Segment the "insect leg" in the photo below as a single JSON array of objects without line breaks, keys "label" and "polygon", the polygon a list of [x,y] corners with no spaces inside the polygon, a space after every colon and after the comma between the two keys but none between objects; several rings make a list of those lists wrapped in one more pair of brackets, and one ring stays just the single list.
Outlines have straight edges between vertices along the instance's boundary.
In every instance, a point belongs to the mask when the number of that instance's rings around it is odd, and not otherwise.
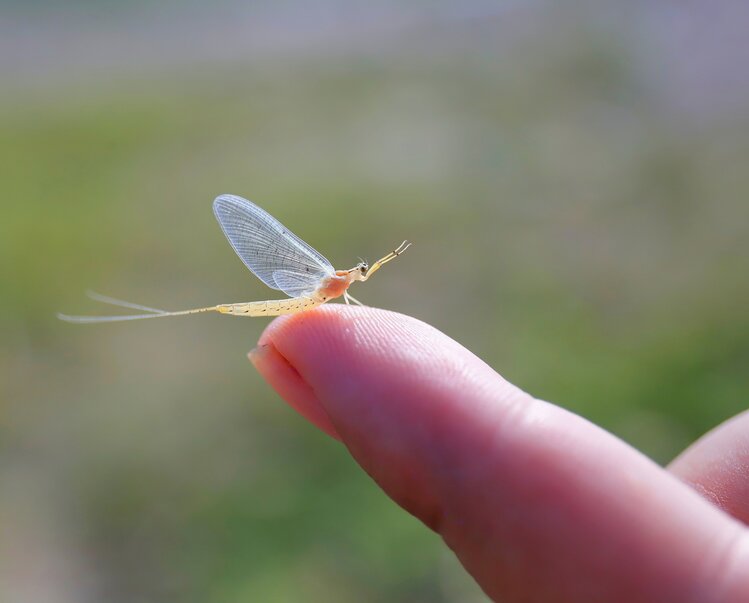
[{"label": "insect leg", "polygon": [[[349,299],[356,304],[362,307],[366,305],[364,304],[355,298],[350,294],[346,293],[346,294],[348,298]],[[348,304],[348,299],[347,302]]]}]

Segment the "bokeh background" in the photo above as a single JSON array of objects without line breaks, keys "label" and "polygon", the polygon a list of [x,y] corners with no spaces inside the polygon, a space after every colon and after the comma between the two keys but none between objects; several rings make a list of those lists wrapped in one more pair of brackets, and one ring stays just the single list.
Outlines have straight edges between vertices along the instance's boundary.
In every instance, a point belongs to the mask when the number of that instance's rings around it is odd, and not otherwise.
[{"label": "bokeh background", "polygon": [[245,357],[266,323],[215,316],[95,326],[58,323],[54,312],[108,312],[83,297],[87,288],[169,310],[272,295],[236,258],[213,219],[210,203],[218,193],[233,192],[258,202],[341,267],[378,257],[406,237],[415,242],[408,254],[354,293],[365,302],[420,317],[465,344],[518,386],[593,420],[664,464],[707,429],[745,408],[749,392],[749,69],[749,8],[743,0],[674,2],[664,0],[393,2],[72,2],[0,3],[0,600],[9,602],[484,601],[484,597],[437,538],[386,498],[338,446],[292,413],[254,372]]}]

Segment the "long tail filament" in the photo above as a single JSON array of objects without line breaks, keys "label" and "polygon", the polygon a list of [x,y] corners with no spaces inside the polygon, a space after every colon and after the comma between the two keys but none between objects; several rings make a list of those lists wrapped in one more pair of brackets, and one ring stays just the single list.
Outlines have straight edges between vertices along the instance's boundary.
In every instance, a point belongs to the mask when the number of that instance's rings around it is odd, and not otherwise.
[{"label": "long tail filament", "polygon": [[57,314],[58,318],[66,322],[82,324],[89,323],[102,323],[144,319],[193,314],[207,312],[219,312],[219,306],[199,308],[173,312],[149,307],[122,300],[117,299],[91,291],[87,291],[87,296],[93,300],[112,305],[132,309],[140,310],[148,313],[143,314],[104,316],[74,316],[63,314]]}]

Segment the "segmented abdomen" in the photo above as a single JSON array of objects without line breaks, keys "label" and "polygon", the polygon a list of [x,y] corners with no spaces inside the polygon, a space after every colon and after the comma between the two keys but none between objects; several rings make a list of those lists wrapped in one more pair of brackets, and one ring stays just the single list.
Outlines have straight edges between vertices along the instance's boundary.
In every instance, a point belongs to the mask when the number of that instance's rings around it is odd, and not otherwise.
[{"label": "segmented abdomen", "polygon": [[224,304],[217,306],[219,313],[226,314],[254,317],[259,316],[275,316],[299,312],[313,308],[322,303],[309,297],[300,297],[281,300],[272,300],[230,304]]}]

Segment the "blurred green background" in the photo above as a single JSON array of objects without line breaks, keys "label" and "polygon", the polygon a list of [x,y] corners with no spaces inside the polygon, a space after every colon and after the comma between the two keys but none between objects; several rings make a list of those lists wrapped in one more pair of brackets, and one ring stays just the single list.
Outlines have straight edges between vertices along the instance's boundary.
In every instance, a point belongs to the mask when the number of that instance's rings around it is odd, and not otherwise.
[{"label": "blurred green background", "polygon": [[406,237],[415,243],[406,256],[353,293],[365,302],[425,319],[476,352],[512,382],[604,426],[660,462],[667,462],[700,434],[744,408],[749,392],[749,202],[749,44],[745,35],[749,14],[744,2],[588,2],[276,3],[143,2],[0,3],[0,514],[0,600],[14,602],[479,601],[485,600],[438,538],[387,500],[339,446],[295,416],[259,378],[245,357],[267,322],[215,316],[95,326],[58,323],[54,313],[109,312],[84,298],[86,288],[153,306],[178,309],[272,295],[236,258],[211,215],[216,194],[234,192],[260,204],[341,267],[378,257]]}]

